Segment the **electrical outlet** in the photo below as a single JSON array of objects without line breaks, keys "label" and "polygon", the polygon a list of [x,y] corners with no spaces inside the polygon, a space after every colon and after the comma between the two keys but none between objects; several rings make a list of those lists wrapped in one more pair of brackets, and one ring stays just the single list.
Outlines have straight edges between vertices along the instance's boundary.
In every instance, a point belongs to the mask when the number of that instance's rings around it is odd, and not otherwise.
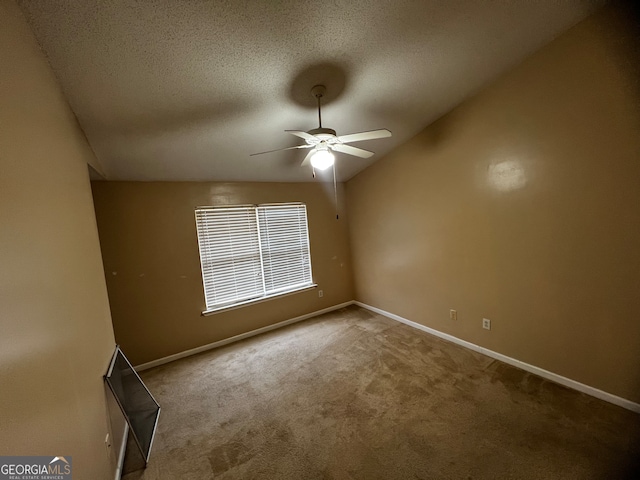
[{"label": "electrical outlet", "polygon": [[319,298],[322,298],[323,296],[323,290],[319,290],[318,293]]},{"label": "electrical outlet", "polygon": [[483,329],[491,330],[491,320],[483,317],[482,324]]},{"label": "electrical outlet", "polygon": [[457,311],[453,309],[450,309],[450,320],[454,320],[453,321],[457,320]]}]

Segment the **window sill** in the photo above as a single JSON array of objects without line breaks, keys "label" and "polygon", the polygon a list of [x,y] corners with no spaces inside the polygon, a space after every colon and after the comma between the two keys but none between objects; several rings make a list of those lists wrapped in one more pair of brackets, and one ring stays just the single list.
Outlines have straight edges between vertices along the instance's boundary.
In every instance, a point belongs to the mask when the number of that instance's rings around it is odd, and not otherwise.
[{"label": "window sill", "polygon": [[201,311],[201,316],[208,316],[244,307],[287,296],[299,293],[317,288],[317,284],[312,284],[298,289],[263,297],[256,299],[252,299],[242,302],[210,310]]}]

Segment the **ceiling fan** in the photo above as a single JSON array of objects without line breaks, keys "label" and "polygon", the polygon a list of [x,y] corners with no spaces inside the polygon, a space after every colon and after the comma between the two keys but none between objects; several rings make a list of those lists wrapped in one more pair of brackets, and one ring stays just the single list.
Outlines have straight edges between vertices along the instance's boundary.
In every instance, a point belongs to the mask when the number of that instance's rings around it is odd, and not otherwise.
[{"label": "ceiling fan", "polygon": [[285,148],[251,154],[251,156],[287,150],[300,149],[311,149],[300,165],[305,166],[310,163],[313,168],[319,170],[324,170],[334,165],[335,157],[331,151],[335,151],[362,158],[370,158],[374,152],[348,145],[349,143],[389,137],[393,134],[388,129],[382,129],[350,134],[338,136],[335,130],[322,127],[321,110],[321,100],[327,91],[324,85],[316,85],[311,90],[311,94],[317,99],[319,127],[308,131],[290,130],[284,131],[305,140],[306,144]]}]

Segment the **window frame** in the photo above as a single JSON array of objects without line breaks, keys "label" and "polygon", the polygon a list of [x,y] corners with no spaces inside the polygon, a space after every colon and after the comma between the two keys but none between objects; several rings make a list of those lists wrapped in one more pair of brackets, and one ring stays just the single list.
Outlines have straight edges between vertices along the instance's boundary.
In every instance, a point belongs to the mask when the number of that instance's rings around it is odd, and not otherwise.
[{"label": "window frame", "polygon": [[[232,205],[198,206],[194,210],[197,237],[205,307],[200,315],[206,316],[298,293],[316,288],[317,284],[313,280],[312,262],[307,209],[305,204],[301,202],[254,204]],[[230,211],[234,209],[252,210],[255,215],[254,230],[246,239],[242,241],[249,243],[253,242],[257,243],[259,256],[260,278],[263,287],[260,295],[238,301],[232,300],[228,302],[209,305],[209,295],[207,287],[214,288],[207,282],[212,282],[213,275],[206,274],[211,270],[205,261],[211,259],[202,252],[211,249],[211,243],[206,241],[207,234],[200,230],[204,222],[201,217],[203,211],[222,210]],[[309,282],[296,283],[294,288],[279,288],[270,292],[267,288],[265,280],[265,253],[263,242],[265,231],[261,229],[261,222],[269,226],[268,214],[264,212],[264,218],[261,218],[261,211],[266,212],[270,210],[282,209],[287,207],[301,208],[304,213],[303,220],[298,219],[298,231],[304,225],[304,233],[291,237],[297,239],[292,244],[299,240],[303,241],[302,248],[306,247],[306,251],[301,252],[302,257],[300,269],[296,273],[303,276]],[[236,280],[235,275],[233,279],[235,285]]]}]

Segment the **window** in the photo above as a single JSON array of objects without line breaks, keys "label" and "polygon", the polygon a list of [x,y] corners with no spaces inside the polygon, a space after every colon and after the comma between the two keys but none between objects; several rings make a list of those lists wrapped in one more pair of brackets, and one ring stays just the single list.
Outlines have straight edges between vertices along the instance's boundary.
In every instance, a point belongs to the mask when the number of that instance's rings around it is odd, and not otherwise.
[{"label": "window", "polygon": [[304,289],[313,286],[310,259],[306,205],[297,203],[272,205],[215,207],[197,207],[195,213],[206,306],[206,313]]}]

